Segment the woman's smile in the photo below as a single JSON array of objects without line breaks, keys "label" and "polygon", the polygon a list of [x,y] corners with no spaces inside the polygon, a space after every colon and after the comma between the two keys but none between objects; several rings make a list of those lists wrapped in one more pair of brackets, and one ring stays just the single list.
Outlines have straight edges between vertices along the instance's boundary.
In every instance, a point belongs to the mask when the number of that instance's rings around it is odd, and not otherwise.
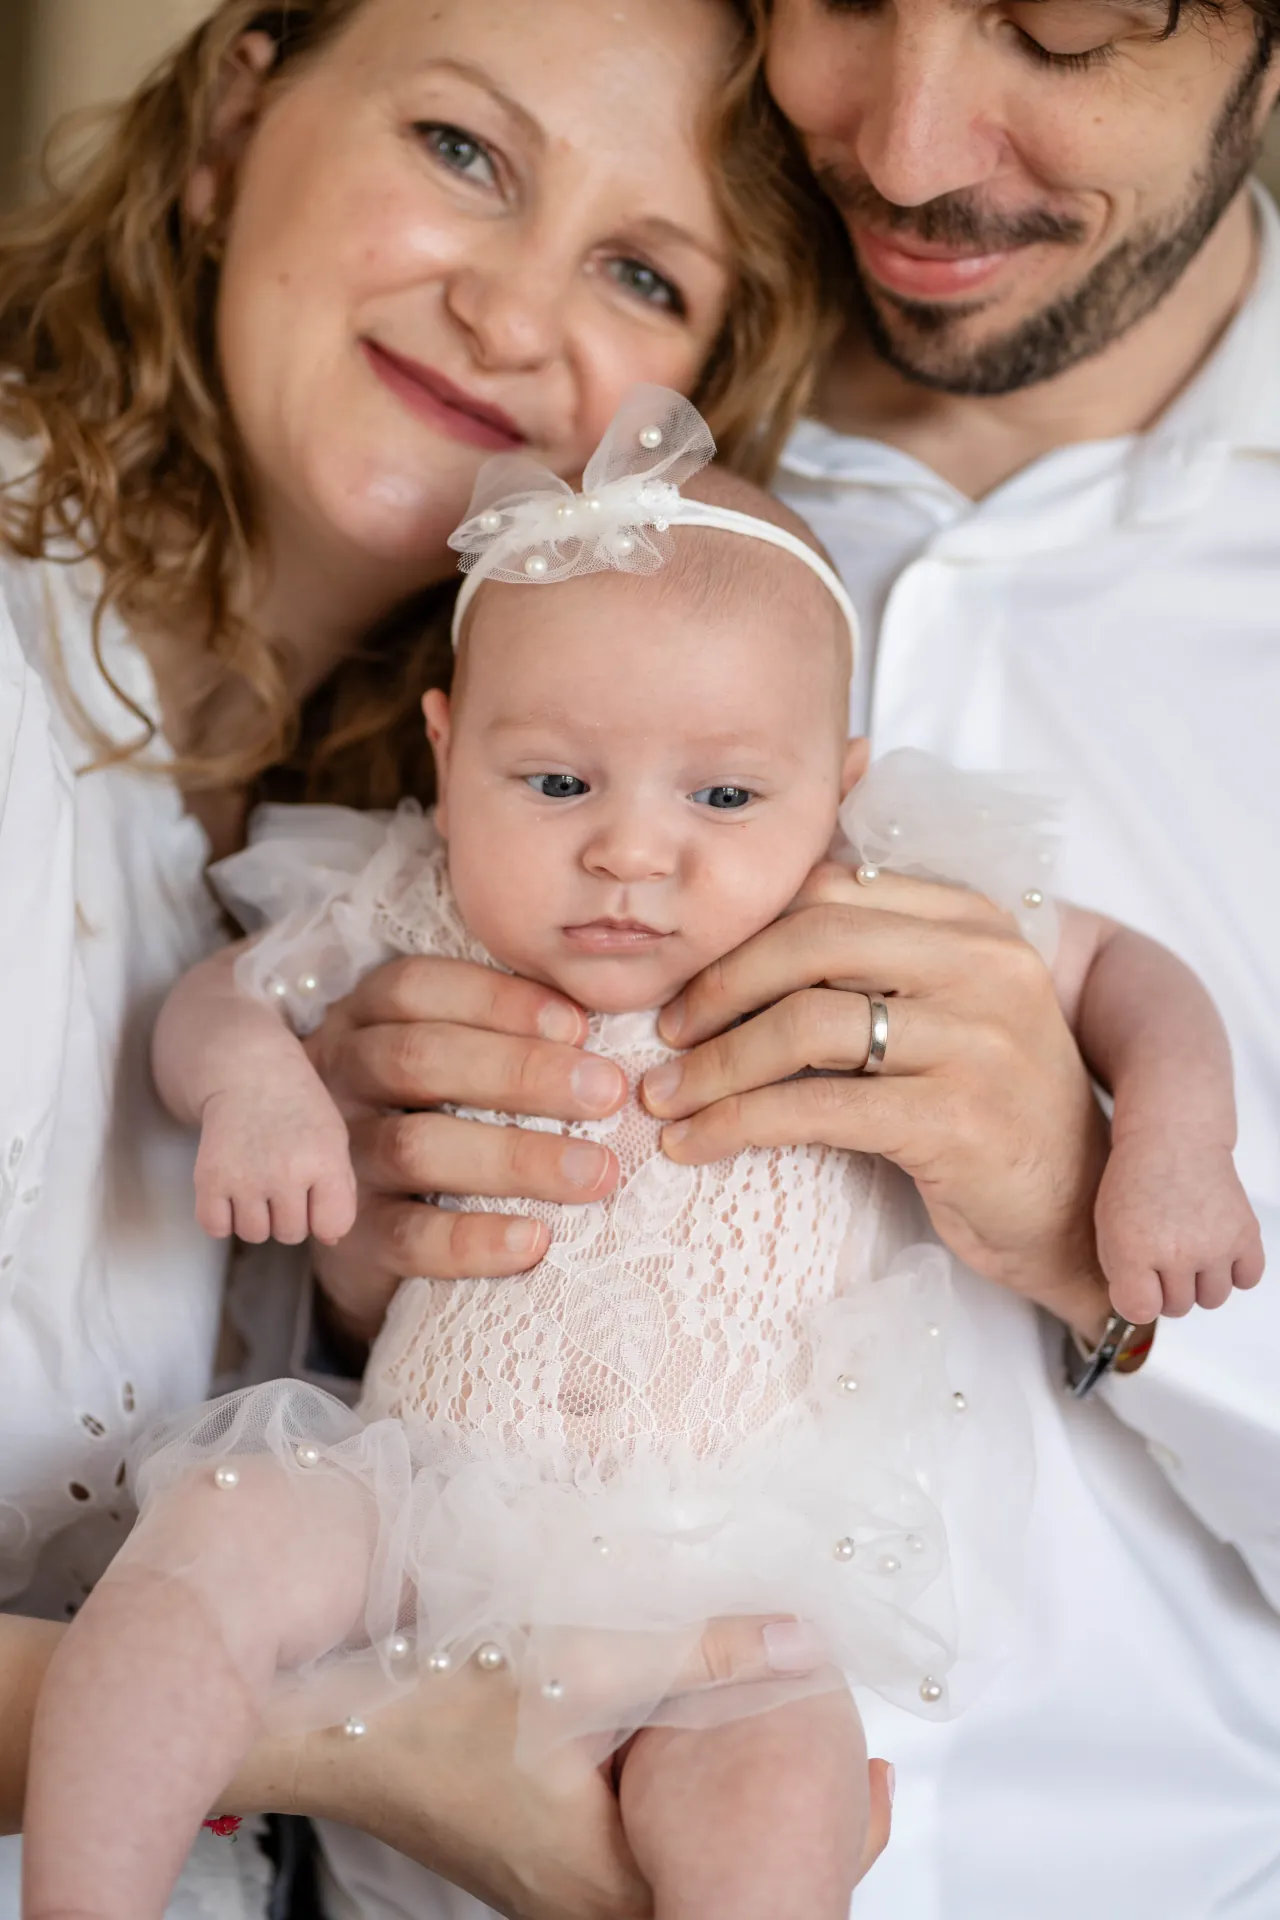
[{"label": "woman's smile", "polygon": [[438,427],[454,439],[494,452],[512,451],[526,444],[526,436],[509,414],[464,392],[444,375],[367,337],[360,344],[370,367],[381,383],[417,416]]}]

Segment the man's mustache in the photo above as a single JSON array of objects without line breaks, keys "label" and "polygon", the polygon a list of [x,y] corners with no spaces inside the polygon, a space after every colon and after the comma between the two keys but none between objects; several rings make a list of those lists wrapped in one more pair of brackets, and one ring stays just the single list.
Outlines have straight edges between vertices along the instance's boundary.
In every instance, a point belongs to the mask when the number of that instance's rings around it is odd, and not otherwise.
[{"label": "man's mustache", "polygon": [[971,193],[960,190],[915,207],[901,207],[887,200],[865,179],[848,176],[831,167],[819,169],[819,182],[852,226],[865,226],[878,233],[914,238],[927,244],[959,247],[976,252],[997,252],[1038,244],[1075,244],[1087,237],[1084,222],[1043,208],[1012,214],[983,211]]}]

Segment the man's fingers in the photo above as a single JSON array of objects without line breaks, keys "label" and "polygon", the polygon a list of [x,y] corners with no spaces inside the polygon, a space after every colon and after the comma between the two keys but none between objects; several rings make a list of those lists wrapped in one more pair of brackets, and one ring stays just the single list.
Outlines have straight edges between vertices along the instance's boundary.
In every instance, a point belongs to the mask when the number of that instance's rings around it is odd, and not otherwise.
[{"label": "man's fingers", "polygon": [[[803,1072],[858,1073],[867,1063],[871,1037],[870,998],[865,994],[813,987],[791,995],[727,1033],[710,1038],[685,1057],[652,1070],[642,1083],[645,1102],[659,1118],[680,1119],[729,1095],[783,1081]],[[955,1023],[919,1001],[894,999],[887,1002],[889,1036],[882,1071],[891,1074],[920,1074],[939,1064],[956,1043]]]},{"label": "man's fingers", "polygon": [[383,1196],[369,1205],[363,1230],[370,1257],[378,1270],[401,1278],[420,1277],[449,1280],[461,1278],[501,1278],[527,1270],[545,1251],[550,1235],[545,1225],[522,1216],[467,1213],[443,1209],[429,1204]]},{"label": "man's fingers", "polygon": [[739,1683],[811,1674],[826,1665],[827,1654],[820,1637],[808,1623],[790,1618],[727,1617],[710,1622],[686,1658],[671,1690],[676,1692],[710,1684]]},{"label": "man's fingers", "polygon": [[1052,992],[1044,964],[1001,916],[944,922],[861,905],[833,904],[806,907],[776,922],[699,975],[664,1012],[660,1030],[668,1044],[687,1048],[729,1027],[733,1022],[806,986],[820,986],[839,979],[867,992],[922,998],[945,992],[958,1005],[972,1004],[979,994],[1000,1000],[1013,980],[1034,969]]},{"label": "man's fingers", "polygon": [[339,1073],[347,1099],[368,1106],[418,1108],[456,1101],[479,1108],[566,1120],[604,1117],[624,1104],[628,1084],[620,1068],[601,1057],[543,1041],[532,1041],[437,1021],[429,1023],[400,1023],[361,1027],[344,1036]]},{"label": "man's fingers", "polygon": [[929,1084],[917,1076],[900,1079],[850,1077],[816,1077],[753,1090],[718,1101],[687,1119],[663,1129],[662,1146],[669,1158],[681,1164],[708,1164],[752,1146],[761,1147],[826,1143],[849,1151],[882,1155],[902,1164],[909,1147],[913,1165],[930,1159],[937,1148],[931,1136],[941,1121],[919,1090]]},{"label": "man's fingers", "polygon": [[555,1203],[582,1204],[599,1200],[617,1184],[618,1166],[615,1156],[601,1145],[539,1130],[466,1121],[439,1112],[370,1115],[354,1122],[351,1131],[352,1151],[359,1179],[372,1188],[400,1194],[429,1191],[544,1200]]},{"label": "man's fingers", "polygon": [[872,1759],[869,1763],[870,1817],[863,1853],[860,1880],[869,1872],[886,1848],[891,1835],[893,1791],[893,1769],[890,1763],[880,1759]]},{"label": "man's fingers", "polygon": [[[964,922],[1011,924],[1009,916],[984,896],[962,887],[908,877],[881,869],[856,868],[839,861],[824,861],[812,870],[788,911],[819,904],[846,904],[953,924]],[[859,881],[857,874],[875,871],[874,880]]]},{"label": "man's fingers", "polygon": [[[646,1714],[662,1699],[710,1686],[743,1685],[813,1673],[825,1667],[826,1653],[814,1630],[801,1621],[753,1617],[725,1617],[699,1629],[691,1628],[684,1640],[672,1633],[571,1630],[540,1634],[537,1643],[538,1681],[555,1683],[555,1697],[548,1711],[553,1715],[561,1703],[581,1714],[615,1716],[621,1724],[633,1713]],[[831,1669],[832,1686],[844,1685]]]},{"label": "man's fingers", "polygon": [[587,1019],[581,1008],[551,989],[465,961],[423,956],[395,960],[367,975],[344,1004],[345,1017],[355,1026],[443,1021],[515,1036],[537,1038],[568,1045],[580,1045],[587,1035]]}]

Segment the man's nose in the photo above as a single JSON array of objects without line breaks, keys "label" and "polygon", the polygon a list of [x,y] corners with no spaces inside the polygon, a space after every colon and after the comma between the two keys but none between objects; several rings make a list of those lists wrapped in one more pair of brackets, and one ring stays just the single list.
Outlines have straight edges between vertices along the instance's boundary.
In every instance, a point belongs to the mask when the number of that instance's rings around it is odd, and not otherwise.
[{"label": "man's nose", "polygon": [[998,168],[1006,143],[983,85],[981,52],[968,40],[966,14],[933,6],[928,17],[915,25],[889,13],[881,36],[882,58],[864,79],[862,109],[853,135],[858,169],[884,199],[900,207],[915,207],[986,182]]},{"label": "man's nose", "polygon": [[556,356],[563,342],[570,291],[565,277],[551,258],[535,259],[531,248],[508,244],[494,244],[486,256],[473,259],[450,275],[445,296],[452,318],[468,336],[477,364],[487,369],[526,371],[544,366]]},{"label": "man's nose", "polygon": [[967,9],[942,4],[942,0],[884,0],[871,14],[816,22],[808,8],[780,7],[769,54],[769,76],[784,111],[795,121],[818,161],[870,183],[886,202],[910,208],[983,183],[998,169],[1007,151],[1000,77]]}]

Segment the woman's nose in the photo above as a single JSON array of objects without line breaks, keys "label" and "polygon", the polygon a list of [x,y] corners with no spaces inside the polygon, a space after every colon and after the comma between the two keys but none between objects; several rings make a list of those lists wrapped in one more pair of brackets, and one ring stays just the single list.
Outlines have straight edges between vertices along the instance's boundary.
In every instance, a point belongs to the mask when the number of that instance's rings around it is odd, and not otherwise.
[{"label": "woman's nose", "polygon": [[569,290],[553,262],[544,256],[539,262],[504,249],[487,261],[473,262],[453,273],[446,287],[446,302],[453,318],[469,337],[477,364],[488,369],[529,370],[543,366],[557,354],[563,340]]}]

